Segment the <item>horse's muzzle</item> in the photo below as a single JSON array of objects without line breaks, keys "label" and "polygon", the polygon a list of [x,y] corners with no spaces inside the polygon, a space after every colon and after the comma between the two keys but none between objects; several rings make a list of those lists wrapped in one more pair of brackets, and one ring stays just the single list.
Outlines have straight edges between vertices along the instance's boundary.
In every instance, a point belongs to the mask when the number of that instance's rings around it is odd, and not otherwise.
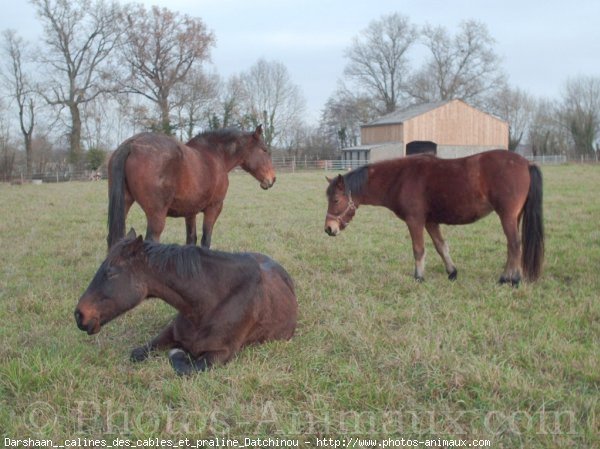
[{"label": "horse's muzzle", "polygon": [[276,178],[276,177],[271,178],[273,179],[267,179],[263,180],[260,184],[260,187],[265,190],[269,189],[270,188],[275,184]]},{"label": "horse's muzzle", "polygon": [[333,228],[329,225],[326,225],[325,228],[325,232],[330,236],[336,237],[339,232],[339,228]]},{"label": "horse's muzzle", "polygon": [[84,317],[82,313],[79,309],[76,309],[74,313],[76,323],[79,329],[83,331],[87,332],[88,336],[96,333],[100,331],[100,326],[98,320],[96,319],[89,320],[87,323],[84,323]]}]

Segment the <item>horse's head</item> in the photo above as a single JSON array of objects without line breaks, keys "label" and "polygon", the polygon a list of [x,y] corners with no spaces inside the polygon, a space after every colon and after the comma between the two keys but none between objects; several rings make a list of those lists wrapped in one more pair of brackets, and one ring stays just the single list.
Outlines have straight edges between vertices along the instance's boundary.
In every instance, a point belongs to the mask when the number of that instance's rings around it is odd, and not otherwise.
[{"label": "horse's head", "polygon": [[351,192],[346,189],[344,177],[339,175],[335,178],[331,179],[327,178],[329,185],[326,192],[328,203],[325,225],[325,232],[331,236],[335,236],[345,229],[354,216],[356,210],[356,206],[352,198]]},{"label": "horse's head", "polygon": [[147,289],[145,284],[140,278],[140,267],[142,260],[145,256],[142,236],[135,237],[135,231],[131,230],[126,238],[114,245],[109,251],[107,258],[100,266],[88,287],[80,298],[74,314],[79,329],[86,331],[89,335],[98,333],[103,325],[140,303],[147,296]]},{"label": "horse's head", "polygon": [[243,152],[243,159],[240,165],[246,171],[259,181],[261,188],[266,189],[272,187],[275,182],[276,178],[270,155],[267,149],[263,136],[262,125],[259,125],[254,132],[247,139]]}]

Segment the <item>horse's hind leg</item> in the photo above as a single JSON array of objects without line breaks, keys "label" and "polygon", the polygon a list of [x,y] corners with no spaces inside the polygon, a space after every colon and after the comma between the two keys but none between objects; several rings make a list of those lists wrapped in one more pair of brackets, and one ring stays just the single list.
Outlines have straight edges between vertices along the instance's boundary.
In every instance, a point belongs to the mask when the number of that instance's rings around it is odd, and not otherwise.
[{"label": "horse's hind leg", "polygon": [[500,284],[510,283],[514,286],[518,286],[521,280],[521,245],[519,237],[518,224],[518,214],[510,215],[507,214],[500,217],[502,226],[507,239],[507,260],[504,271],[499,280]]},{"label": "horse's hind leg", "polygon": [[155,242],[160,242],[160,236],[164,229],[166,222],[166,215],[167,211],[161,212],[155,213],[146,213],[147,219],[147,223],[146,240],[151,240]]},{"label": "horse's hind leg", "polygon": [[422,223],[414,221],[407,221],[407,224],[412,241],[413,253],[415,260],[415,269],[414,276],[416,280],[420,282],[424,281],[425,253],[423,229],[424,227]]},{"label": "horse's hind leg", "polygon": [[427,231],[432,239],[437,252],[441,257],[445,265],[446,271],[450,280],[456,280],[457,276],[457,270],[455,265],[451,258],[448,245],[443,238],[439,224],[430,222],[426,223],[426,227]]}]

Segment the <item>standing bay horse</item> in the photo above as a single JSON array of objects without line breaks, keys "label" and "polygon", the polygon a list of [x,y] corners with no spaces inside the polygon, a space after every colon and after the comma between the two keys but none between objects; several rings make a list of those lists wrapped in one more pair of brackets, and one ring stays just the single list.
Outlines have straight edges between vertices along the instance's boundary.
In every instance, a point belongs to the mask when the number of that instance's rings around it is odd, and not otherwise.
[{"label": "standing bay horse", "polygon": [[184,217],[186,224],[186,244],[196,244],[196,214],[204,212],[201,245],[206,248],[210,247],[213,226],[221,211],[229,183],[228,174],[235,166],[240,166],[258,180],[263,189],[269,189],[275,182],[275,173],[262,134],[262,126],[259,125],[254,132],[247,133],[232,129],[226,129],[200,134],[185,144],[165,135],[154,133],[140,133],[124,141],[112,155],[108,165],[109,180],[108,241],[109,248],[125,235],[125,218],[134,201],[136,200],[145,213],[147,220],[146,239],[158,242],[165,225],[166,217]]},{"label": "standing bay horse", "polygon": [[171,349],[169,355],[171,363],[178,374],[187,374],[208,369],[213,364],[226,363],[245,345],[281,339],[286,340],[293,336],[297,320],[297,301],[292,280],[283,267],[265,255],[254,253],[238,254],[219,252],[191,245],[164,245],[150,241],[145,241],[132,230],[129,234],[110,248],[106,259],[100,266],[90,284],[79,300],[74,314],[78,327],[91,335],[98,333],[103,325],[139,304],[146,298],[159,297],[179,311],[178,315],[159,335],[144,346],[134,349],[131,354],[132,361],[144,361],[153,350]]},{"label": "standing bay horse", "polygon": [[[324,231],[331,236],[335,236],[348,225],[360,205],[385,206],[406,222],[411,237],[415,262],[415,278],[422,282],[424,275],[424,229],[426,229],[444,263],[450,280],[456,279],[457,271],[441,233],[439,224],[459,225],[472,223],[494,211],[498,214],[507,239],[508,253],[507,261],[499,282],[519,285],[523,271],[526,279],[533,281],[540,276],[544,252],[544,237],[542,207],[542,177],[540,169],[515,153],[503,150],[494,150],[467,157],[455,159],[440,159],[431,155],[419,155],[373,163],[359,168],[330,180],[327,190],[328,206]],[[519,225],[522,221],[522,246],[519,238]]]}]

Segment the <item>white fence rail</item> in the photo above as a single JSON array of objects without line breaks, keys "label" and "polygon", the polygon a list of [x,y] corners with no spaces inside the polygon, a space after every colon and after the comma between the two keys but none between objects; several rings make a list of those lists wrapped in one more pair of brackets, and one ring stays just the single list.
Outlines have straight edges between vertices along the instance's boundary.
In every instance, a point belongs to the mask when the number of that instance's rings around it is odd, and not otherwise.
[{"label": "white fence rail", "polygon": [[[369,163],[369,160],[331,160],[285,157],[283,158],[273,158],[273,165],[276,171],[285,173],[310,170],[335,171],[347,171]],[[0,181],[9,182],[14,184],[29,183],[50,183],[74,181],[89,181],[103,179],[107,178],[106,168],[103,168],[96,172],[88,170],[82,171],[72,171],[63,169],[59,170],[49,170],[43,173],[35,173],[30,179],[22,174],[14,175],[8,179],[0,179]],[[543,155],[541,156],[527,156],[528,160],[541,164],[564,164],[568,162],[575,163],[598,163],[598,157],[568,157],[564,155]]]},{"label": "white fence rail", "polygon": [[564,155],[542,155],[540,156],[526,156],[527,159],[533,162],[541,164],[563,164],[567,162],[567,157]]}]

